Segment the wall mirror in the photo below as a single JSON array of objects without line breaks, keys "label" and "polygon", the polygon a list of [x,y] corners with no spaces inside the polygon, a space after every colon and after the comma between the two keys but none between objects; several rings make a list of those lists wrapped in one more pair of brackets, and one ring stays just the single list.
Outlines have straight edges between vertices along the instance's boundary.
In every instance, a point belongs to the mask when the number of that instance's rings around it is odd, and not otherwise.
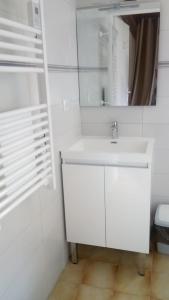
[{"label": "wall mirror", "polygon": [[81,107],[123,106],[147,106],[156,105],[157,84],[158,62],[159,35],[160,19],[160,7],[151,8],[149,6],[148,9],[135,5],[128,8],[119,4],[106,7],[85,8],[77,10],[77,31],[78,51],[79,73],[80,97],[80,103]]}]

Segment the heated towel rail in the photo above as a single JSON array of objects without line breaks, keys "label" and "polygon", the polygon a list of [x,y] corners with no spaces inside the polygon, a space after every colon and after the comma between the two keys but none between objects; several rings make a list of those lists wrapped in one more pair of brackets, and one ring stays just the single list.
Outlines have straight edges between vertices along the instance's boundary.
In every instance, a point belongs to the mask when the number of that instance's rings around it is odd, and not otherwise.
[{"label": "heated towel rail", "polygon": [[24,201],[42,186],[47,186],[51,181],[54,190],[56,188],[53,141],[52,129],[51,110],[48,77],[48,72],[46,52],[45,31],[43,13],[43,2],[40,0],[39,4],[41,17],[41,29],[29,26],[4,18],[0,18],[0,72],[21,73],[34,73],[43,75],[45,84],[45,95],[41,104],[41,99],[36,100],[36,104],[29,107],[25,107],[20,109],[0,113],[0,220]]},{"label": "heated towel rail", "polygon": [[[0,18],[0,35],[1,39],[0,46],[1,54],[0,52],[0,72],[29,72],[44,73],[44,66],[43,68],[44,61],[43,57],[44,53],[43,48],[43,35],[42,30],[36,29],[32,27],[9,20],[10,19]],[[3,49],[4,53],[2,53]]]}]

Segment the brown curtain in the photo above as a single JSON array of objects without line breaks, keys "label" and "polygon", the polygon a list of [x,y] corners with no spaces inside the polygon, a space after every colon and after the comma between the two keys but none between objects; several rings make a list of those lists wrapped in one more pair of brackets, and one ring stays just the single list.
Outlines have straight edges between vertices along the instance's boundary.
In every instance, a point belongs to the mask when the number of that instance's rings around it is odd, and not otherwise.
[{"label": "brown curtain", "polygon": [[137,26],[136,48],[136,52],[135,67],[133,79],[133,85],[131,89],[131,93],[129,97],[129,105],[151,105],[155,104],[156,100],[156,87],[157,77],[158,57],[158,53],[159,21],[159,17],[149,16],[145,17],[142,17],[139,22]]},{"label": "brown curtain", "polygon": [[131,34],[132,36],[130,45],[131,49],[130,53],[132,53],[133,57],[130,57],[130,63],[129,86],[130,93],[129,96],[129,105],[155,105],[156,101],[157,81],[158,59],[159,32],[160,14],[149,14],[147,15],[126,16],[122,18],[130,27]]}]

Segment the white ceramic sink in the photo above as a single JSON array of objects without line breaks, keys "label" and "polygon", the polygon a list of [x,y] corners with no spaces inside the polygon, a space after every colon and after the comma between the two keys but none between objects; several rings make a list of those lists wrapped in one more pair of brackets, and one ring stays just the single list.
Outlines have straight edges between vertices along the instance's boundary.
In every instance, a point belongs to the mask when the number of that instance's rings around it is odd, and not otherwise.
[{"label": "white ceramic sink", "polygon": [[63,162],[68,163],[96,164],[130,166],[147,167],[152,161],[153,150],[154,140],[147,138],[126,138],[120,137],[116,140],[109,138],[87,137],[83,137],[70,147],[62,152],[62,158]]}]

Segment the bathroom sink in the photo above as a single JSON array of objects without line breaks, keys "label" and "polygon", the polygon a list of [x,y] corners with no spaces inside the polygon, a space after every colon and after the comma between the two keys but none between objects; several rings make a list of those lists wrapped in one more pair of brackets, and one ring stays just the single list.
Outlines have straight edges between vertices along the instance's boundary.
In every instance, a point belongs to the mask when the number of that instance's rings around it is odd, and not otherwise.
[{"label": "bathroom sink", "polygon": [[102,165],[111,165],[132,166],[147,167],[152,161],[153,148],[154,140],[147,138],[126,138],[120,137],[117,139],[106,138],[90,137],[83,137],[67,149],[63,150],[61,155],[63,162],[68,163],[96,164]]}]

